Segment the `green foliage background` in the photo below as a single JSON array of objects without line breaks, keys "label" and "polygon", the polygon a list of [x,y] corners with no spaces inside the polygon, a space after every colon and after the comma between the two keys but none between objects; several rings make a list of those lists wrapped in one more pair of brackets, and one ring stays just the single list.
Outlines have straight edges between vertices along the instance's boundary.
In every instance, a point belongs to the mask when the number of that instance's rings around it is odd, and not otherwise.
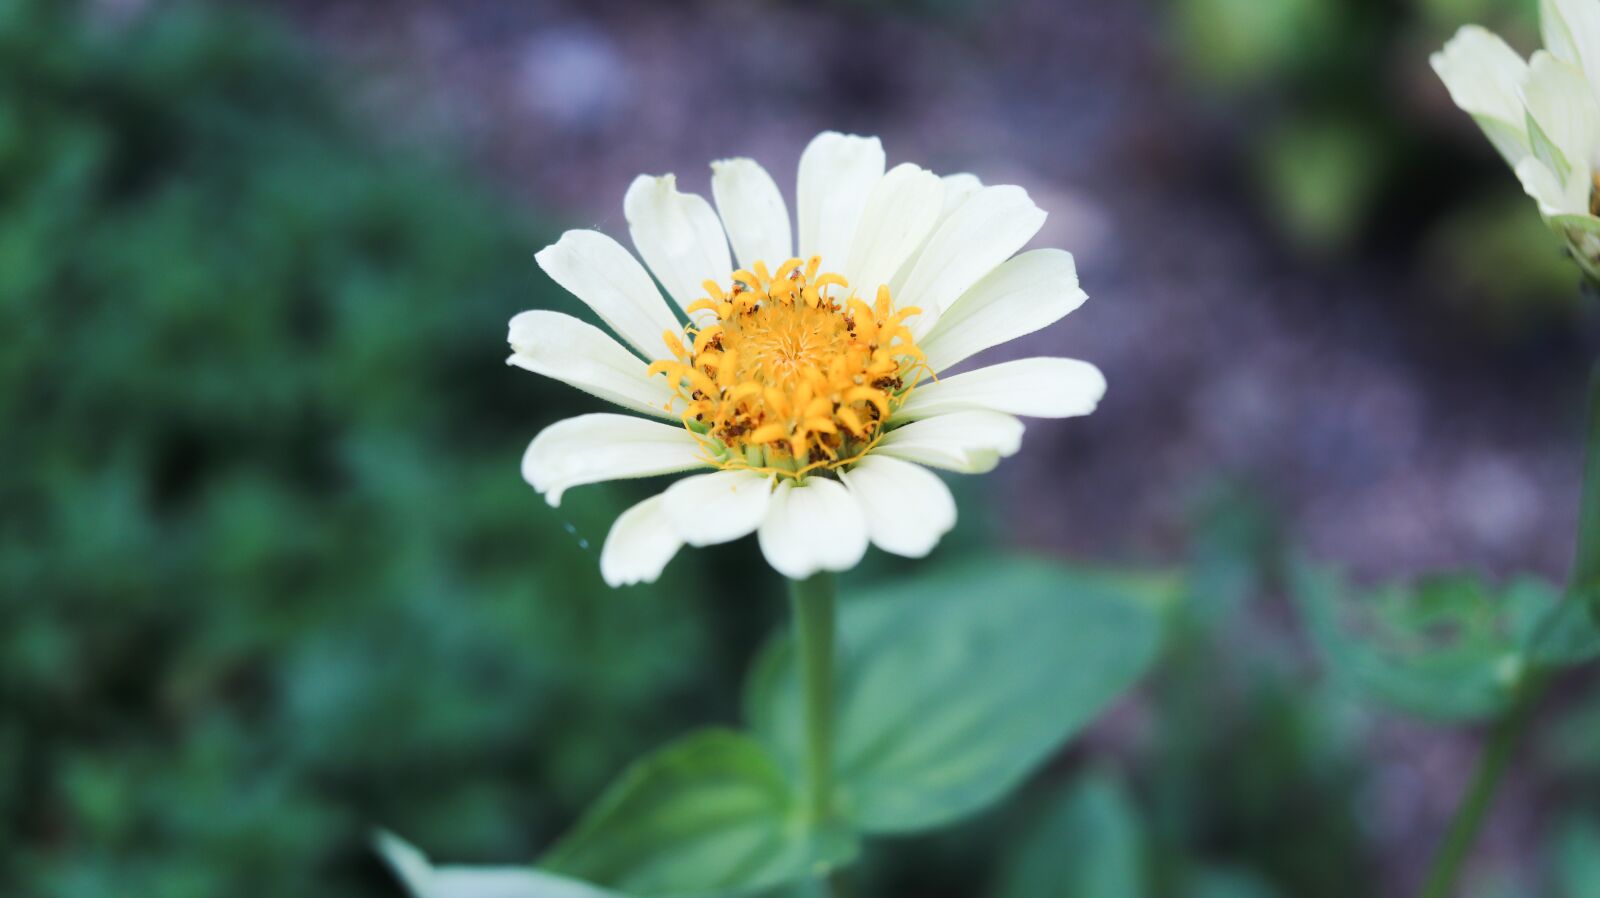
[{"label": "green foliage background", "polygon": [[54,0],[2,0],[0,33],[0,481],[0,894],[23,896],[393,895],[363,844],[378,820],[451,857],[518,857],[542,843],[632,755],[736,699],[716,675],[720,660],[702,606],[713,597],[680,575],[655,590],[608,591],[596,572],[598,541],[627,496],[596,489],[555,516],[518,479],[517,458],[539,425],[585,406],[584,398],[502,365],[503,324],[517,309],[568,305],[531,263],[551,231],[503,207],[446,163],[375,143],[335,106],[317,65],[257,15],[178,6],[121,26]]}]

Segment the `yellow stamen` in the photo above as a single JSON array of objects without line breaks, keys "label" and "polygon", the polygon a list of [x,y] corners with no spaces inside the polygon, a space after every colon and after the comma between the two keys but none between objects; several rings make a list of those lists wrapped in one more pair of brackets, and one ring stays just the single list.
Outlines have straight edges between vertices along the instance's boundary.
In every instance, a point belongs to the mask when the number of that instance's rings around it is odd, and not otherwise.
[{"label": "yellow stamen", "polygon": [[662,339],[675,358],[651,363],[648,375],[664,374],[683,403],[685,424],[700,441],[710,462],[724,468],[745,468],[797,478],[822,468],[842,468],[860,459],[884,432],[886,422],[927,370],[925,358],[904,321],[920,310],[895,308],[888,286],[876,285],[869,304],[840,274],[822,271],[820,256],[807,259],[789,258],[772,271],[764,261],[752,261],[722,282],[706,281],[706,296],[687,307],[702,317],[679,335],[668,331]]}]

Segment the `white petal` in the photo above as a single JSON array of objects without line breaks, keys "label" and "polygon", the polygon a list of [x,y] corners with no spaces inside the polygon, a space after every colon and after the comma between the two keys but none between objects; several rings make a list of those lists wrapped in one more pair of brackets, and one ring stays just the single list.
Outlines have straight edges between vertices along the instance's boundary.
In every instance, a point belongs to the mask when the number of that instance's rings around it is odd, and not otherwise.
[{"label": "white petal", "polygon": [[953,528],[956,520],[956,505],[948,488],[938,476],[920,466],[883,455],[870,455],[840,475],[863,509],[871,542],[886,551],[908,557],[922,557],[928,554],[943,535]]},{"label": "white petal", "polygon": [[1033,417],[1059,418],[1086,415],[1094,411],[1106,388],[1105,376],[1093,365],[1079,360],[1060,358],[1029,358],[997,364],[917,386],[894,416],[894,420],[916,420],[952,412],[979,409]]},{"label": "white petal", "polygon": [[605,400],[635,411],[672,420],[679,418],[672,408],[679,403],[663,377],[646,378],[647,365],[598,328],[563,313],[545,310],[533,310],[518,314],[510,322],[508,340],[514,352],[508,363],[563,382]]},{"label": "white petal", "polygon": [[976,175],[969,173],[957,173],[941,177],[945,188],[944,200],[940,218],[941,223],[945,220],[968,198],[984,186]]},{"label": "white petal", "polygon": [[1052,248],[1025,252],[1005,262],[971,288],[942,314],[927,338],[918,341],[934,371],[942,371],[983,350],[1049,326],[1080,306],[1088,298],[1079,286],[1072,254]]},{"label": "white petal", "polygon": [[754,532],[766,516],[772,492],[770,476],[746,470],[727,470],[683,478],[668,488],[664,494],[664,510],[675,532],[690,546],[704,546],[730,542]]},{"label": "white petal", "polygon": [[921,335],[929,331],[943,309],[949,308],[965,292],[1023,247],[1041,229],[1046,217],[1022,188],[1010,184],[979,189],[955,210],[927,242],[896,300],[898,307],[915,306],[924,310],[913,325],[913,333]]},{"label": "white petal", "polygon": [[935,174],[907,162],[892,169],[874,186],[861,217],[847,261],[840,271],[857,294],[870,303],[880,286],[887,285],[898,270],[930,236],[943,208],[943,183]]},{"label": "white petal", "polygon": [[584,883],[525,867],[482,867],[478,868],[451,866],[433,867],[424,854],[403,840],[389,833],[379,833],[375,841],[377,849],[414,898],[617,898],[612,894]]},{"label": "white petal", "polygon": [[540,251],[535,258],[540,266],[552,279],[587,305],[619,336],[648,360],[668,359],[672,356],[661,336],[666,331],[680,332],[681,328],[646,271],[630,253],[614,240],[596,231],[574,230],[565,233],[558,242]]},{"label": "white petal", "polygon": [[792,480],[784,480],[773,493],[768,512],[758,531],[758,539],[764,555],[775,570],[792,579],[803,579],[821,571],[845,571],[855,566],[864,555],[868,540],[863,512],[857,500],[838,482],[813,476],[797,487]]},{"label": "white petal", "polygon": [[1600,110],[1581,71],[1546,51],[1538,51],[1532,57],[1527,74],[1519,89],[1530,121],[1528,129],[1530,148],[1550,170],[1561,174],[1565,180],[1575,176],[1587,184],[1592,163],[1600,146]]},{"label": "white petal", "polygon": [[799,162],[797,192],[799,257],[821,255],[824,270],[837,270],[846,260],[870,192],[884,174],[885,156],[878,138],[824,132],[814,138],[803,153]]},{"label": "white petal", "polygon": [[676,187],[675,175],[655,176],[641,175],[632,182],[624,198],[624,211],[634,243],[644,261],[681,308],[707,295],[701,284],[708,279],[723,283],[733,270],[726,237],[720,221],[708,202],[698,195],[679,192]]},{"label": "white petal", "polygon": [[1522,160],[1515,168],[1515,173],[1529,196],[1535,199],[1543,216],[1548,218],[1560,215],[1588,215],[1588,198],[1580,183],[1570,179],[1564,183],[1539,159],[1531,155]]},{"label": "white petal", "polygon": [[962,411],[938,416],[906,424],[887,433],[872,452],[961,473],[983,473],[993,469],[1001,458],[1013,455],[1020,447],[1024,425],[1013,416],[991,411]]},{"label": "white petal", "polygon": [[1515,166],[1528,151],[1521,103],[1517,95],[1517,87],[1527,71],[1527,63],[1498,36],[1478,26],[1469,25],[1461,28],[1442,50],[1431,55],[1429,63],[1444,83],[1456,105],[1473,116],[1508,163]]},{"label": "white petal", "polygon": [[1540,0],[1541,29],[1546,47],[1559,58],[1580,68],[1586,76],[1593,92],[1600,96],[1600,5],[1591,0]]},{"label": "white petal", "polygon": [[607,584],[613,587],[654,582],[683,545],[664,509],[664,494],[658,494],[638,503],[621,514],[608,533],[601,552],[600,565],[602,576]]},{"label": "white petal", "polygon": [[554,506],[559,506],[564,491],[578,485],[671,473],[705,466],[704,451],[686,428],[624,415],[596,412],[563,420],[547,427],[534,438],[522,460],[522,476]]},{"label": "white petal", "polygon": [[713,162],[712,193],[735,254],[741,266],[746,268],[759,259],[774,269],[794,255],[788,210],[779,189],[769,174],[754,160],[739,158]]},{"label": "white petal", "polygon": [[[983,186],[980,180],[974,175],[967,172],[943,176],[941,180],[944,186],[942,209],[935,227],[935,231],[969,198]],[[922,255],[921,251],[915,253],[903,263],[890,282],[893,296],[898,298],[902,295],[905,283]]]}]

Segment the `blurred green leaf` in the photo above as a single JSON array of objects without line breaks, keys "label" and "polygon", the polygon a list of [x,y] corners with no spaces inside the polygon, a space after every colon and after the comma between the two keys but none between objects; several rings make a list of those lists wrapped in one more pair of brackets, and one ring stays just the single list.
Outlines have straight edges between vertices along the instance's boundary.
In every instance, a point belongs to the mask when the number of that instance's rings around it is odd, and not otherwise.
[{"label": "blurred green leaf", "polygon": [[[841,807],[867,832],[906,832],[943,825],[979,811],[1004,795],[1139,679],[1154,659],[1161,634],[1163,605],[1174,600],[1178,586],[1169,579],[1080,572],[1039,560],[993,559],[906,579],[848,598],[841,611],[836,753]],[[790,641],[780,638],[762,654],[747,685],[746,713],[754,728],[778,747],[793,770],[802,745],[799,691]]]},{"label": "blurred green leaf", "polygon": [[1560,828],[1553,850],[1554,870],[1558,898],[1600,898],[1600,827],[1592,817],[1572,817]]},{"label": "blurred green leaf", "polygon": [[1278,892],[1258,876],[1248,871],[1225,868],[1211,868],[1197,874],[1184,892],[1184,898],[1275,898]]},{"label": "blurred green leaf", "polygon": [[1363,593],[1353,592],[1332,573],[1300,562],[1293,569],[1293,592],[1317,644],[1333,672],[1370,697],[1406,712],[1444,720],[1480,720],[1495,717],[1507,708],[1528,667],[1525,644],[1556,604],[1558,594],[1529,580],[1498,594],[1475,577],[1456,575],[1435,577],[1411,587],[1389,586]]},{"label": "blurred green leaf", "polygon": [[1259,149],[1259,176],[1278,219],[1299,247],[1316,252],[1336,249],[1351,240],[1367,211],[1372,197],[1382,180],[1385,148],[1383,138],[1364,120],[1343,116],[1291,118],[1272,130]]},{"label": "blurred green leaf", "polygon": [[1175,0],[1172,20],[1180,44],[1191,66],[1207,79],[1229,87],[1278,75],[1301,60],[1318,39],[1326,40],[1337,20],[1338,2],[1330,0]]},{"label": "blurred green leaf", "polygon": [[1533,623],[1525,641],[1527,659],[1538,666],[1555,668],[1579,665],[1600,656],[1600,625],[1597,625],[1589,602],[1575,595],[1562,598],[1546,587],[1542,587],[1544,610],[1542,615]]},{"label": "blurred green leaf", "polygon": [[748,736],[731,730],[705,730],[684,737],[633,765],[538,863],[541,868],[637,896],[742,894],[821,874],[852,860],[858,850],[854,835],[836,828],[816,829],[804,817],[803,802],[770,749]]},{"label": "blurred green leaf", "polygon": [[1007,864],[996,898],[1142,898],[1148,894],[1141,843],[1142,835],[1136,813],[1118,781],[1107,774],[1090,774],[1067,788],[1051,802],[1050,810],[1018,844]]}]

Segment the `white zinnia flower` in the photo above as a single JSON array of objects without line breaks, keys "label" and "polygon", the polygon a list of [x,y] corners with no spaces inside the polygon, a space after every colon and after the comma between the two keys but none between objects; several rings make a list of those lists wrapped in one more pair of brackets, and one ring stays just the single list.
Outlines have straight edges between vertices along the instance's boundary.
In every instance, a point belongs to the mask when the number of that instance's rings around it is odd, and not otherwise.
[{"label": "white zinnia flower", "polygon": [[[1014,256],[1046,220],[1021,187],[981,185],[972,175],[939,176],[910,163],[887,170],[879,140],[828,132],[815,137],[799,160],[797,242],[783,197],[772,178],[749,158],[712,163],[714,202],[678,191],[674,176],[639,176],[625,193],[624,208],[632,239],[650,272],[615,241],[593,230],[571,230],[536,256],[545,273],[589,306],[627,345],[570,316],[546,310],[525,311],[510,321],[511,363],[586,391],[636,414],[595,413],[560,421],[536,436],[522,460],[523,476],[555,506],[572,486],[702,469],[621,514],[605,541],[599,565],[611,585],[653,581],[681,547],[724,543],[755,532],[771,566],[792,579],[851,568],[870,543],[902,556],[924,556],[953,525],[957,514],[949,489],[928,467],[967,473],[985,472],[1018,450],[1023,428],[1016,415],[1059,417],[1089,414],[1104,393],[1105,381],[1094,365],[1068,359],[1032,357],[939,379],[935,375],[981,351],[1052,324],[1083,303],[1071,254],[1047,248]],[[686,327],[658,292],[652,273],[690,322]]]},{"label": "white zinnia flower", "polygon": [[1472,115],[1502,156],[1512,166],[1527,193],[1536,200],[1546,222],[1567,240],[1575,258],[1589,276],[1600,281],[1600,132],[1600,0],[1540,0],[1541,29],[1545,46],[1525,61],[1494,33],[1473,25],[1463,27],[1429,62],[1446,85],[1455,104]]}]

